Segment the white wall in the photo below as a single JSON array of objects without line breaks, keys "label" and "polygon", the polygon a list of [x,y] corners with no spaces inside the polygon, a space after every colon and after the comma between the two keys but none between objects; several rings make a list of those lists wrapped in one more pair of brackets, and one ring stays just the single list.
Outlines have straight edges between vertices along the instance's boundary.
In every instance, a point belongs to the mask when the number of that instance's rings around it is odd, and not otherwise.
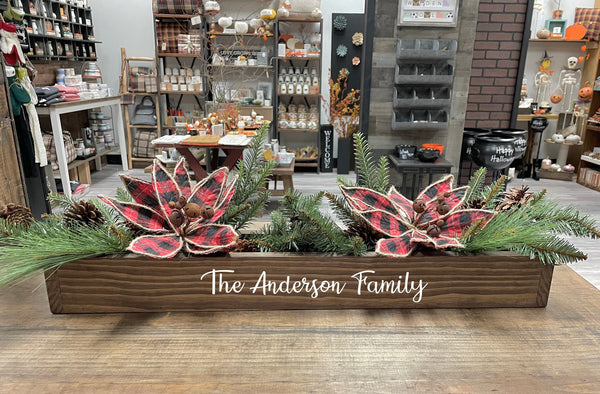
[{"label": "white wall", "polygon": [[115,93],[118,93],[119,78],[121,71],[121,61],[120,48],[124,46],[128,57],[155,57],[154,31],[151,0],[90,0],[95,31],[95,38],[103,43],[97,46],[98,63],[103,74],[103,81],[111,87]]}]

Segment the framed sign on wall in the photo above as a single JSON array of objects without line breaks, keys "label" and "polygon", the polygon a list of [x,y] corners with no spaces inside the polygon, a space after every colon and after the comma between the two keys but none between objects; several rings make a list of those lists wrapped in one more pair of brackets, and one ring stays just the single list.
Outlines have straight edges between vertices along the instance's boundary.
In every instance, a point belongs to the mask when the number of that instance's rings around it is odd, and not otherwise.
[{"label": "framed sign on wall", "polygon": [[459,0],[399,0],[397,24],[400,26],[429,26],[452,27],[456,26],[458,13],[458,4]]}]

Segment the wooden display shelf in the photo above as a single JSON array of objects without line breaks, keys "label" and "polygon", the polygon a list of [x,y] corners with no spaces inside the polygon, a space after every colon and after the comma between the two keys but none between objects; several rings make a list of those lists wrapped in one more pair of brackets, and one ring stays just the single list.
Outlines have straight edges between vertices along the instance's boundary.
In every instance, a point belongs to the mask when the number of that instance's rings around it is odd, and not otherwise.
[{"label": "wooden display shelf", "polygon": [[562,171],[560,172],[552,171],[544,169],[540,169],[539,176],[541,178],[560,180],[567,181],[573,181],[574,176],[576,175],[572,172],[566,172]]},{"label": "wooden display shelf", "polygon": [[169,14],[159,13],[155,13],[153,14],[155,18],[168,19],[191,19],[196,16],[200,16],[198,15],[192,14],[194,15],[186,14]]},{"label": "wooden display shelf", "polygon": [[521,114],[517,116],[517,121],[530,121],[532,118],[537,117],[543,117],[549,120],[556,120],[560,117],[558,116],[560,115],[551,113],[552,114]]},{"label": "wooden display shelf", "polygon": [[174,53],[159,53],[157,56],[160,58],[166,58],[170,57],[175,58],[203,58],[203,54],[194,54]]},{"label": "wooden display shelf", "polygon": [[300,97],[317,98],[321,96],[318,94],[278,94],[279,97]]},{"label": "wooden display shelf", "polygon": [[273,33],[269,33],[265,34],[253,33],[233,34],[220,32],[208,32],[206,33],[210,36],[214,36],[235,37],[255,37],[259,38],[266,37],[273,37]]},{"label": "wooden display shelf", "polygon": [[600,132],[600,125],[596,126],[588,123],[586,127],[586,129],[591,131]]},{"label": "wooden display shelf", "polygon": [[579,158],[582,160],[586,162],[588,162],[596,165],[600,165],[600,160],[592,158],[592,157],[584,155],[583,155]]},{"label": "wooden display shelf", "polygon": [[197,95],[201,96],[205,93],[202,91],[160,91],[159,94],[163,94],[180,95]]},{"label": "wooden display shelf", "polygon": [[320,130],[316,129],[309,129],[301,128],[303,129],[295,128],[297,129],[287,128],[279,128],[278,131],[281,132],[293,132],[297,133],[304,132],[312,132],[316,133]]},{"label": "wooden display shelf", "polygon": [[[262,253],[233,253],[224,257],[208,256],[159,260],[137,255],[84,259],[63,264],[59,269],[46,272],[48,299],[52,313],[87,313],[255,310],[302,309],[364,309],[521,307],[546,307],[554,268],[527,257],[508,253],[456,256],[448,254],[417,256],[392,260],[386,257],[371,255],[361,257]],[[229,270],[222,277],[231,284],[235,281],[246,284],[236,293],[219,292],[218,275],[210,274],[214,270]],[[399,288],[394,292],[388,290],[378,293],[367,287],[367,283],[391,282]],[[281,290],[275,294],[266,288],[252,290],[253,285],[259,286],[264,281],[289,289],[290,293]],[[313,290],[293,284],[308,277],[308,283],[317,280],[318,297],[312,297]],[[320,284],[327,280],[328,286],[324,291]],[[403,288],[405,279],[409,287]]]},{"label": "wooden display shelf", "polygon": [[295,167],[312,168],[318,168],[318,159],[296,159]]},{"label": "wooden display shelf", "polygon": [[276,19],[280,22],[300,22],[313,23],[317,23],[321,22],[322,18],[311,18],[285,17],[279,17]]},{"label": "wooden display shelf", "polygon": [[590,49],[596,49],[598,46],[598,42],[591,41],[585,40],[577,40],[555,39],[549,38],[547,39],[529,39],[529,42],[542,43],[561,43],[566,44],[573,43],[586,44],[587,48]]},{"label": "wooden display shelf", "polygon": [[299,60],[303,61],[312,60],[320,60],[321,57],[320,56],[317,56],[313,57],[278,57],[279,60],[284,61]]},{"label": "wooden display shelf", "polygon": [[210,64],[206,65],[209,67],[220,68],[241,68],[262,69],[272,69],[273,67],[274,66],[264,65],[239,65],[231,64],[219,65]]},{"label": "wooden display shelf", "polygon": [[137,125],[133,124],[132,123],[131,128],[142,129],[157,129],[158,127],[158,125]]}]

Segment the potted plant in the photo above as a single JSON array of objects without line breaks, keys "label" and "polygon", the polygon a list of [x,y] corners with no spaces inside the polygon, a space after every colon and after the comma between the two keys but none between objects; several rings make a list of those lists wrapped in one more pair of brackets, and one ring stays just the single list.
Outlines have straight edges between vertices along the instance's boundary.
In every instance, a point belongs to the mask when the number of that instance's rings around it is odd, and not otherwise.
[{"label": "potted plant", "polygon": [[[330,76],[329,81],[329,109],[330,122],[338,136],[338,174],[348,174],[350,170],[350,166],[352,149],[352,135],[358,128],[360,120],[359,116],[360,110],[360,91],[355,89],[348,90],[348,80],[349,72],[347,68],[341,68],[335,81]],[[327,103],[326,98],[322,102]]]},{"label": "potted plant", "polygon": [[[26,208],[10,205],[0,210],[0,285],[7,285],[44,270],[51,311],[60,313],[267,309],[487,307],[543,307],[547,303],[554,265],[585,259],[586,255],[560,236],[565,235],[600,237],[595,221],[571,208],[561,208],[546,197],[545,192],[533,194],[524,187],[504,190],[504,178],[484,187],[485,169],[479,169],[468,186],[453,188],[452,177],[444,177],[422,191],[412,202],[390,187],[387,161],[375,161],[363,136],[358,132],[354,136],[359,184],[341,184],[342,196],[321,193],[311,196],[288,192],[266,226],[257,232],[244,232],[244,228],[269,197],[262,189],[273,163],[262,164],[261,138],[257,138],[233,175],[221,168],[193,186],[182,161],[172,174],[156,162],[150,182],[123,175],[124,187],[115,198],[103,197],[102,201],[75,201],[55,195],[51,199],[65,208],[62,214],[34,222]],[[322,212],[320,208],[323,202],[331,204],[338,221]]]}]

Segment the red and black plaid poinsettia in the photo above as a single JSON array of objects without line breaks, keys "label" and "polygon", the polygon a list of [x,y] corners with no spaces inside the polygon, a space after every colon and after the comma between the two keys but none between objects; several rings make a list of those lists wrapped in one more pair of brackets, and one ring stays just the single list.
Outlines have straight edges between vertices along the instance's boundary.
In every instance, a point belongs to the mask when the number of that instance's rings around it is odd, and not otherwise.
[{"label": "red and black plaid poinsettia", "polygon": [[101,196],[99,198],[122,214],[128,222],[152,234],[138,237],[130,243],[128,250],[155,258],[169,258],[174,256],[185,247],[186,252],[202,255],[227,250],[236,245],[239,235],[231,226],[214,224],[224,214],[235,191],[235,179],[227,183],[229,172],[227,168],[220,168],[198,183],[192,188],[189,175],[183,160],[179,160],[172,175],[158,161],[154,162],[152,172],[152,183],[126,175],[121,175],[121,179],[126,189],[133,198],[134,202],[122,202],[112,198]]},{"label": "red and black plaid poinsettia", "polygon": [[418,245],[439,249],[464,247],[459,240],[464,234],[466,229],[472,224],[480,220],[483,226],[494,216],[496,212],[477,209],[464,209],[463,205],[469,186],[452,189],[453,176],[450,175],[431,185],[421,192],[414,201],[405,198],[392,187],[387,196],[369,189],[358,187],[340,187],[343,195],[354,212],[368,223],[375,229],[388,237],[378,240],[375,251],[379,254],[394,257],[405,257],[411,254]]}]

